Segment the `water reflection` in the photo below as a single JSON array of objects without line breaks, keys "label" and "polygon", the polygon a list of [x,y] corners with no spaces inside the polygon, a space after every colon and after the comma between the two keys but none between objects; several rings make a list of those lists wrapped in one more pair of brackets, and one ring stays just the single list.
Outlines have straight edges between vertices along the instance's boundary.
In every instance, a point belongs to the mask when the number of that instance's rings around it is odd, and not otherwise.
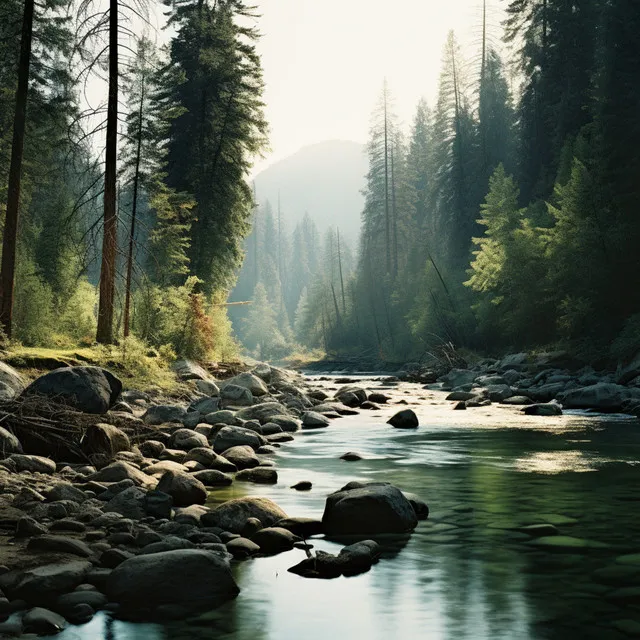
[{"label": "water reflection", "polygon": [[[635,466],[640,458],[640,430],[636,421],[618,416],[596,417],[580,413],[551,418],[521,416],[512,407],[454,413],[438,393],[422,391],[430,400],[419,405],[408,395],[423,424],[417,432],[401,432],[384,424],[394,407],[333,422],[329,429],[302,434],[278,452],[279,484],[269,487],[238,483],[210,494],[213,503],[244,494],[269,496],[292,515],[320,517],[326,495],[352,479],[387,480],[428,500],[433,515],[409,539],[384,539],[385,554],[367,575],[326,581],[308,580],[286,572],[304,556],[302,550],[236,564],[234,570],[242,591],[236,601],[187,623],[163,626],[126,624],[100,615],[87,625],[64,631],[60,640],[148,640],[218,638],[233,640],[324,640],[332,638],[467,640],[555,640],[624,638],[619,620],[640,621],[640,609],[615,594],[619,584],[598,582],[598,571],[617,566],[615,557],[639,550],[640,512],[633,503],[640,498],[640,479]],[[544,523],[556,526],[566,546],[535,547],[521,527]],[[607,543],[605,550],[570,546],[571,541],[586,539]],[[313,491],[304,494],[288,488],[300,480],[313,481]],[[365,458],[352,464],[338,459],[347,450],[359,451]],[[316,548],[336,552],[340,544],[318,538]],[[398,395],[415,388],[400,384]],[[640,580],[623,586],[640,587]]]}]

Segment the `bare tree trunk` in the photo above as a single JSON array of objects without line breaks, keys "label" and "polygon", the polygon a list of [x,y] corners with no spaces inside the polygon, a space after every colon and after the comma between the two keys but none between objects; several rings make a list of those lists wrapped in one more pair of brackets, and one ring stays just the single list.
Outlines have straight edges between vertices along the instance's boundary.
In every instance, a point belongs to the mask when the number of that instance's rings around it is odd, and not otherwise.
[{"label": "bare tree trunk", "polygon": [[131,221],[127,263],[127,267],[125,291],[124,325],[123,334],[125,338],[129,336],[130,332],[130,306],[134,243],[138,195],[140,172],[141,151],[143,120],[143,116],[145,93],[144,76],[142,82],[140,103],[139,110],[138,133],[136,157],[133,190],[133,195]]},{"label": "bare tree trunk", "polygon": [[388,158],[388,125],[387,102],[387,85],[385,80],[383,96],[384,104],[384,148],[385,194],[385,231],[386,253],[386,269],[387,273],[391,273],[391,257],[390,234],[389,194]]},{"label": "bare tree trunk", "polygon": [[346,303],[344,282],[343,275],[341,257],[340,239],[339,228],[337,228],[337,243],[339,272],[341,287],[342,303],[343,309],[343,313],[346,317]]},{"label": "bare tree trunk", "polygon": [[2,261],[0,271],[0,321],[7,337],[11,338],[15,272],[15,265],[22,165],[26,116],[34,8],[34,0],[25,0],[22,28],[15,113],[14,120],[12,150],[8,186],[8,194],[2,252]]},{"label": "bare tree trunk", "polygon": [[396,190],[395,175],[394,152],[394,147],[395,141],[392,141],[391,152],[391,179],[392,201],[392,215],[393,219],[392,223],[393,227],[393,277],[396,278],[398,273],[398,245],[397,222]]},{"label": "bare tree trunk", "polygon": [[340,328],[342,324],[342,320],[340,314],[334,285],[332,281],[330,283],[336,316],[337,327]]},{"label": "bare tree trunk", "polygon": [[254,288],[258,284],[259,278],[258,251],[258,237],[259,233],[258,222],[258,206],[256,192],[256,186],[254,181],[253,184],[254,212]]},{"label": "bare tree trunk", "polygon": [[109,19],[109,78],[107,116],[105,171],[103,241],[99,291],[100,295],[96,341],[103,344],[112,344],[114,340],[113,327],[117,231],[116,182],[118,98],[118,0],[110,0]]}]

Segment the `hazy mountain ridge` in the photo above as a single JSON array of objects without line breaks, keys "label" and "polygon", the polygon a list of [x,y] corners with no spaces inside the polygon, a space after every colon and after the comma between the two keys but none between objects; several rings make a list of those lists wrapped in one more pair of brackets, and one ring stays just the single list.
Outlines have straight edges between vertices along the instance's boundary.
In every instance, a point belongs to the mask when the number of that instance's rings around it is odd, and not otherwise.
[{"label": "hazy mountain ridge", "polygon": [[291,230],[307,211],[322,233],[328,226],[338,226],[351,243],[355,243],[358,237],[364,200],[361,192],[365,184],[365,177],[368,169],[365,145],[351,141],[332,140],[306,146],[294,154],[272,165],[257,175],[255,181],[257,200],[262,204],[268,199],[276,212],[279,194],[283,219]]}]

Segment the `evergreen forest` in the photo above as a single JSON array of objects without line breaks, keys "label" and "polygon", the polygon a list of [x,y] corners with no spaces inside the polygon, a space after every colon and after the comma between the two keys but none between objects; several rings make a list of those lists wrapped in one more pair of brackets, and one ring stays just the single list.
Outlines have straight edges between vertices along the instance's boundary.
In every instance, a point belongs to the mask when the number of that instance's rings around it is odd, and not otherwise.
[{"label": "evergreen forest", "polygon": [[[638,82],[640,13],[632,0],[511,0],[503,3],[507,17],[496,30],[485,2],[478,16],[480,36],[472,51],[461,46],[452,30],[444,44],[437,100],[417,103],[413,120],[405,127],[395,112],[392,76],[384,80],[372,112],[360,237],[354,242],[308,215],[289,230],[283,222],[280,202],[261,201],[251,182],[252,165],[268,148],[258,10],[243,0],[180,0],[156,6],[142,0],[3,0],[0,9],[0,209],[3,236],[0,281],[0,316],[4,341],[46,347],[125,343],[197,359],[236,357],[241,342],[246,352],[261,359],[282,359],[302,350],[401,361],[417,359],[444,344],[487,353],[565,345],[586,359],[619,358],[640,349],[640,295],[633,284],[640,278],[640,86]],[[148,17],[160,11],[167,26],[158,37]],[[88,87],[105,86],[104,101],[87,99]]]}]

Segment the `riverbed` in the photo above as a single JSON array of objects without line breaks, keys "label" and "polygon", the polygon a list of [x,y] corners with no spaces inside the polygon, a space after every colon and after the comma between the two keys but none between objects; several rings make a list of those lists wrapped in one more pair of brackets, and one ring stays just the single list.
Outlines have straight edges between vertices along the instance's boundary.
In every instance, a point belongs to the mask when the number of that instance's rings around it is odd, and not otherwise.
[{"label": "riverbed", "polygon": [[[432,515],[409,536],[377,538],[384,548],[382,559],[365,575],[331,580],[310,580],[286,572],[306,556],[299,548],[271,557],[234,562],[234,572],[241,592],[237,599],[196,619],[168,625],[124,623],[100,612],[89,624],[69,628],[57,637],[61,640],[196,640],[210,638],[234,640],[407,639],[459,640],[618,639],[640,636],[640,554],[640,490],[640,423],[633,417],[575,412],[556,417],[523,416],[516,407],[496,405],[454,412],[443,392],[408,383],[393,385],[364,377],[358,383],[369,389],[383,388],[392,399],[378,411],[365,411],[333,421],[328,428],[300,432],[273,456],[279,475],[278,485],[268,486],[238,482],[210,494],[212,504],[247,494],[273,498],[289,515],[321,518],[326,495],[354,479],[386,481],[427,501]],[[385,421],[401,408],[400,400],[417,413],[421,426],[416,430],[395,430]],[[537,538],[522,530],[532,524],[554,524],[559,535]],[[343,545],[322,539],[311,539],[316,548],[337,552]],[[314,483],[311,492],[298,492],[288,487],[303,479]],[[339,457],[348,451],[358,452],[364,459],[347,463]],[[336,390],[335,380],[316,381],[319,387]]]}]

